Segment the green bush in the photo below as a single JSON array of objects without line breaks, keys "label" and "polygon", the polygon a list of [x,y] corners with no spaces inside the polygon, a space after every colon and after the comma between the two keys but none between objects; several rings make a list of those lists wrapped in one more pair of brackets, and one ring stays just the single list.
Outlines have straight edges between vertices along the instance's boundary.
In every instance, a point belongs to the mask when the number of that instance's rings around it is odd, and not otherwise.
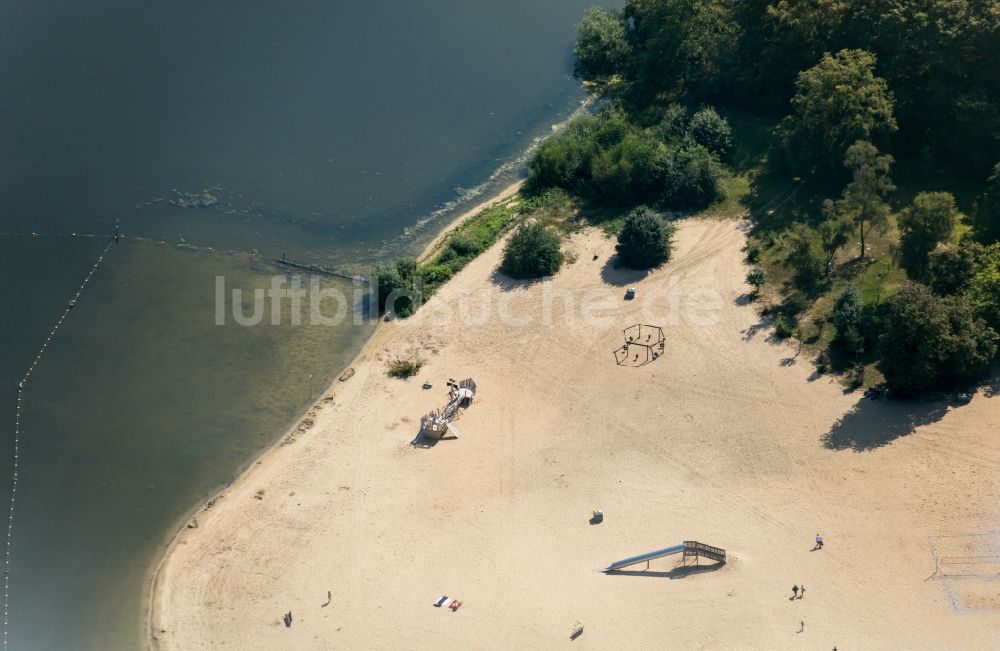
[{"label": "green bush", "polygon": [[627,37],[627,24],[622,12],[605,10],[597,7],[592,7],[586,11],[582,21],[577,28],[577,39],[574,49],[576,75],[587,80],[596,80],[605,79],[621,72],[630,56],[630,47]]},{"label": "green bush", "polygon": [[647,269],[660,266],[670,258],[675,228],[658,214],[648,207],[640,206],[629,213],[626,217],[616,247],[619,261],[627,267],[635,269]]},{"label": "green bush", "polygon": [[508,275],[515,278],[536,278],[553,275],[560,269],[564,259],[559,236],[549,228],[540,222],[535,222],[518,228],[508,241],[503,252],[502,269]]},{"label": "green bush", "polygon": [[677,208],[702,208],[721,198],[722,190],[721,184],[724,174],[723,168],[715,156],[704,146],[689,140],[669,153],[666,160],[665,196],[664,201],[667,205]]},{"label": "green bush", "polygon": [[398,358],[390,361],[387,365],[387,372],[390,376],[402,379],[406,379],[416,374],[423,365],[423,361],[419,359],[400,359]]},{"label": "green bush", "polygon": [[463,257],[471,255],[475,255],[481,252],[480,244],[467,234],[456,232],[448,239],[448,247],[457,257]]},{"label": "green bush", "polygon": [[791,337],[795,334],[795,323],[793,319],[787,318],[782,314],[777,314],[774,324],[776,336],[781,339],[787,339]]},{"label": "green bush", "polygon": [[794,270],[794,279],[796,286],[807,292],[813,290],[823,275],[824,269],[824,259],[819,247],[815,231],[802,224],[796,224],[792,230],[788,239],[789,249],[786,259],[787,264]]},{"label": "green bush", "polygon": [[727,120],[723,118],[711,107],[705,107],[696,112],[692,118],[688,127],[688,133],[695,142],[704,146],[711,152],[723,159],[729,154],[733,145],[732,130]]},{"label": "green bush", "polygon": [[956,207],[954,197],[948,192],[922,192],[915,197],[911,206],[902,212],[899,219],[900,239],[900,262],[910,278],[923,282],[927,280],[929,269],[929,254],[941,243],[947,241],[961,216]]},{"label": "green bush", "polygon": [[973,312],[965,300],[959,297],[937,297],[926,286],[911,284],[900,289],[889,301],[880,342],[881,354],[880,368],[890,389],[904,396],[924,394],[936,390],[949,389],[959,383],[973,380],[987,368],[997,351],[997,333]]},{"label": "green bush", "polygon": [[[415,260],[411,258],[404,258],[391,263],[382,263],[375,266],[372,279],[377,283],[378,309],[380,314],[386,312],[387,307],[391,307],[395,316],[405,318],[413,314],[419,304],[413,300],[414,281],[417,271],[417,265]],[[387,306],[387,301],[394,292],[398,293],[392,306]]]},{"label": "green bush", "polygon": [[940,246],[928,255],[928,284],[936,293],[943,296],[957,294],[964,292],[976,272],[977,257],[982,254],[982,247],[974,241],[965,239],[958,246]]},{"label": "green bush", "polygon": [[829,319],[835,328],[834,345],[838,345],[853,353],[859,353],[863,347],[863,342],[860,328],[862,317],[862,305],[859,291],[853,284],[843,290],[837,297]]},{"label": "green bush", "polygon": [[750,285],[754,288],[753,293],[755,297],[759,293],[760,289],[766,282],[766,276],[764,270],[759,267],[753,267],[748,273],[746,277],[746,283]]},{"label": "green bush", "polygon": [[[551,187],[566,189],[605,205],[626,207],[644,204],[664,204],[679,208],[700,208],[720,198],[724,168],[712,152],[687,134],[686,114],[681,107],[668,107],[659,122],[648,128],[638,125],[618,106],[607,106],[594,116],[577,118],[562,132],[545,141],[530,159],[528,165],[528,187],[534,194]],[[704,108],[697,134],[721,147],[725,141],[725,133],[715,133],[710,122],[714,112]]]}]

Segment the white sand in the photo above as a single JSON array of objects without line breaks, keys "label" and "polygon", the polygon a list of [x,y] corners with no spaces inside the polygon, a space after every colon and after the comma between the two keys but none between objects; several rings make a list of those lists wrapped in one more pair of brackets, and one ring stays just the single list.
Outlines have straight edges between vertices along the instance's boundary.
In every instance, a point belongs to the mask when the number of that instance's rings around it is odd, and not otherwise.
[{"label": "white sand", "polygon": [[[354,378],[333,387],[309,431],[270,452],[174,542],[162,567],[153,597],[152,646],[163,649],[506,648],[841,649],[1000,649],[1000,582],[984,579],[1000,572],[1000,402],[979,394],[970,405],[945,412],[941,403],[898,405],[861,400],[826,378],[811,379],[812,366],[789,345],[771,342],[752,306],[743,305],[742,233],[735,222],[689,221],[680,226],[675,260],[640,281],[605,267],[614,245],[594,232],[573,238],[577,259],[554,279],[554,288],[612,287],[615,296],[606,324],[562,324],[557,301],[554,326],[540,326],[542,289],[495,278],[499,247],[483,255],[440,291],[437,301],[455,308],[463,294],[486,290],[494,301],[506,296],[511,313],[535,315],[534,325],[506,325],[496,313],[483,325],[438,324],[431,304],[409,321],[381,326],[359,360]],[[718,290],[722,300],[715,325],[697,325],[686,315],[666,326],[666,355],[642,368],[617,367],[612,356],[626,326],[639,320],[643,297],[674,282],[688,297],[697,287]],[[481,393],[457,423],[463,437],[425,450],[410,447],[421,414],[444,403],[447,378],[475,377]],[[731,562],[717,571],[685,573],[676,555],[633,568],[636,574],[605,575],[596,571],[614,560],[686,541],[696,540],[727,549]],[[428,363],[416,378],[404,382],[386,377],[384,359],[420,349]],[[871,450],[830,449],[823,439],[832,430],[837,441],[906,434]],[[459,612],[431,607],[440,594],[463,600]],[[637,301],[619,299],[626,283],[638,286]],[[795,583],[806,586],[805,599],[789,601]],[[604,510],[604,524],[588,525],[592,509]],[[817,531],[825,537],[826,548],[810,552]],[[578,621],[586,630],[574,643],[568,639]],[[291,629],[280,622],[287,610],[294,615]]]}]

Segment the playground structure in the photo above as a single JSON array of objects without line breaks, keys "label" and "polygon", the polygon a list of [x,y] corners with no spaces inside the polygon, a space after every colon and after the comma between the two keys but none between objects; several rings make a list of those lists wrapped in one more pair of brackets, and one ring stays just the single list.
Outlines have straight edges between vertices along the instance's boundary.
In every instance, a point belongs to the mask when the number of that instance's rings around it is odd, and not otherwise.
[{"label": "playground structure", "polygon": [[421,430],[418,438],[425,438],[435,440],[441,440],[449,432],[458,439],[458,432],[452,423],[458,416],[461,410],[468,407],[476,393],[476,384],[473,379],[469,378],[456,383],[453,379],[448,379],[449,393],[449,402],[443,409],[431,411],[421,418]]},{"label": "playground structure", "polygon": [[642,366],[655,360],[664,353],[665,345],[665,338],[662,328],[658,326],[645,324],[635,324],[623,330],[624,342],[623,346],[613,351],[617,365]]},{"label": "playground structure", "polygon": [[650,561],[673,554],[683,553],[683,560],[686,564],[688,557],[694,557],[696,562],[702,557],[717,561],[722,564],[726,564],[726,553],[724,549],[693,541],[686,541],[681,544],[620,560],[612,563],[601,571],[606,573],[620,570],[627,567],[645,562],[647,566]]}]

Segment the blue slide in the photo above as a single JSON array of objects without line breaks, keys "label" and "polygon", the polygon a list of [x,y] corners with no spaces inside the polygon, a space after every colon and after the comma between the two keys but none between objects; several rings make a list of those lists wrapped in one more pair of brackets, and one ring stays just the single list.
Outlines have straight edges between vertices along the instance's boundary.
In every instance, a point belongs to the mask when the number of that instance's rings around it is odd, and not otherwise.
[{"label": "blue slide", "polygon": [[682,544],[635,556],[614,562],[602,571],[607,572],[618,570],[633,565],[666,556],[678,553],[683,552],[685,548],[685,544]]}]

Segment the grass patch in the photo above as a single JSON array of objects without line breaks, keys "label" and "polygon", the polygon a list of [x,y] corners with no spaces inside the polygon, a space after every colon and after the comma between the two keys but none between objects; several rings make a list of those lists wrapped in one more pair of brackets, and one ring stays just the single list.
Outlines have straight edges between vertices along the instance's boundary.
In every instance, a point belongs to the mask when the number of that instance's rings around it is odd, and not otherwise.
[{"label": "grass patch", "polygon": [[540,221],[564,233],[574,232],[584,225],[566,217],[574,211],[575,201],[563,190],[551,190],[531,197],[521,194],[487,208],[472,216],[446,235],[419,267],[417,272],[423,279],[423,292],[425,299],[434,294],[441,286],[483,252],[487,250],[517,224],[527,217]]},{"label": "grass patch", "polygon": [[418,358],[404,359],[398,358],[388,362],[387,367],[387,374],[392,377],[406,379],[418,373],[422,367],[424,362]]}]

